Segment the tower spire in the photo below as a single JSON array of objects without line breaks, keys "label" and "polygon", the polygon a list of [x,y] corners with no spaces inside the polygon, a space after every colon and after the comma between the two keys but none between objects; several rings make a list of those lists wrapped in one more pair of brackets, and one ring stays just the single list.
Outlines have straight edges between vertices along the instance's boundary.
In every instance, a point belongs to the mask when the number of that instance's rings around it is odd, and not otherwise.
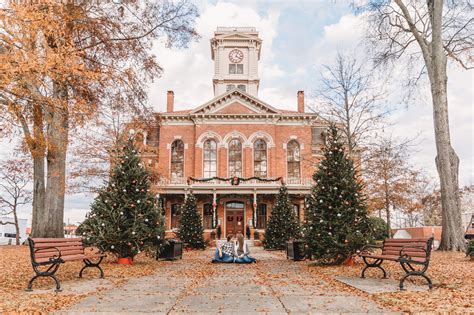
[{"label": "tower spire", "polygon": [[218,96],[232,89],[237,88],[242,90],[254,96],[258,96],[258,90],[260,81],[258,73],[258,61],[260,60],[261,46],[262,41],[259,37],[255,27],[218,27],[211,41],[211,56],[214,61],[214,72],[213,81],[214,95]]}]

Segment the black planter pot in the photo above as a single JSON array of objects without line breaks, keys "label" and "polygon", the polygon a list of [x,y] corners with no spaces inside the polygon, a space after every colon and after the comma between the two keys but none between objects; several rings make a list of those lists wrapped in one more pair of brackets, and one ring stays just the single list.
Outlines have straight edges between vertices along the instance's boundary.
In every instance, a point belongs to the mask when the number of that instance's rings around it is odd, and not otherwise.
[{"label": "black planter pot", "polygon": [[294,241],[290,241],[286,243],[286,247],[287,259],[291,259],[296,261],[300,261],[305,259],[306,255],[305,250],[305,242],[296,240]]},{"label": "black planter pot", "polygon": [[163,250],[160,253],[157,258],[158,259],[173,260],[179,259],[177,258],[182,259],[183,249],[183,244],[181,241],[173,240],[168,240],[164,246]]}]

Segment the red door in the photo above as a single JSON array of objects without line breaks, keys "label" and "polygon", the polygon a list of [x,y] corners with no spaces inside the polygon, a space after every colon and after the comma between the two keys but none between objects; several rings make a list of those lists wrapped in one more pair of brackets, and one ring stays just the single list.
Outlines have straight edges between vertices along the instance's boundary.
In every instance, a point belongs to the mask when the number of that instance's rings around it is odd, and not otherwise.
[{"label": "red door", "polygon": [[231,234],[235,235],[239,233],[244,233],[244,211],[242,210],[227,210],[226,213],[226,233],[227,235]]}]

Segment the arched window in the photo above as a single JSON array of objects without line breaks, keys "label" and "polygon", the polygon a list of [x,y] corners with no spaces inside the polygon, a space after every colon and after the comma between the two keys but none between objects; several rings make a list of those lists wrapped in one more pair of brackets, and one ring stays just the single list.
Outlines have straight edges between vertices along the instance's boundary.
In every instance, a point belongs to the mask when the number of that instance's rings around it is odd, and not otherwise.
[{"label": "arched window", "polygon": [[184,144],[182,140],[176,140],[172,143],[171,148],[171,178],[180,178],[184,177]]},{"label": "arched window", "polygon": [[229,175],[232,176],[236,176],[241,177],[242,175],[242,145],[239,139],[232,139],[229,144]]},{"label": "arched window", "polygon": [[181,216],[181,204],[177,204],[177,203],[171,205],[171,228],[178,228]]},{"label": "arched window", "polygon": [[257,223],[256,228],[259,229],[264,229],[266,228],[267,214],[267,205],[263,203],[261,203],[257,205]]},{"label": "arched window", "polygon": [[265,141],[261,139],[259,139],[254,142],[254,176],[261,177],[267,177],[267,145]]},{"label": "arched window", "polygon": [[213,210],[212,205],[211,203],[207,203],[203,205],[203,228],[206,229],[212,229],[213,227],[212,223],[213,221]]},{"label": "arched window", "polygon": [[288,178],[299,178],[300,176],[300,148],[298,142],[295,140],[291,140],[287,145],[287,174]]},{"label": "arched window", "polygon": [[204,151],[203,168],[203,176],[207,178],[213,177],[217,176],[217,145],[216,141],[215,141],[211,139],[205,141],[203,147]]}]

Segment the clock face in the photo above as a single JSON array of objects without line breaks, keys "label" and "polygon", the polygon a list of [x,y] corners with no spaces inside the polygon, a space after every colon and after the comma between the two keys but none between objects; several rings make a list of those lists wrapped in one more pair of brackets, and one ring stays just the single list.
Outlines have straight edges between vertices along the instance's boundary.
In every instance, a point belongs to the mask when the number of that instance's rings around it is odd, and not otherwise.
[{"label": "clock face", "polygon": [[230,51],[229,56],[229,60],[233,63],[238,63],[242,61],[243,59],[243,53],[242,51],[237,49],[234,49]]}]

